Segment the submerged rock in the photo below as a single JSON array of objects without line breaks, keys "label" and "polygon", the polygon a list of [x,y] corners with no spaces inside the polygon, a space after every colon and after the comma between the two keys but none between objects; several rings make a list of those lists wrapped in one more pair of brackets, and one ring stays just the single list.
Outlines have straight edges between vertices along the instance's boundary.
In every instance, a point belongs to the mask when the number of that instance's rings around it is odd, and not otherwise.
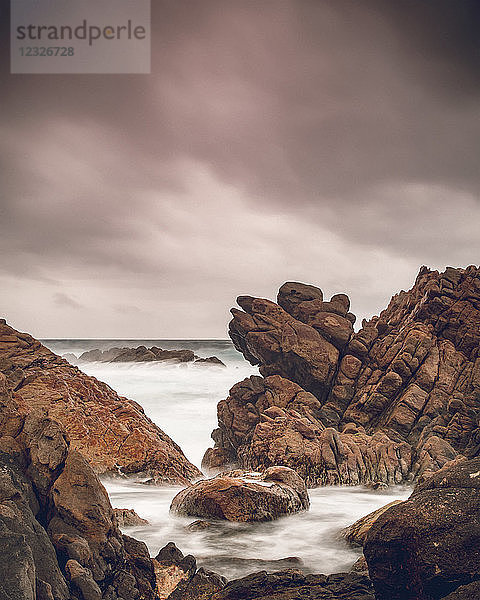
[{"label": "submerged rock", "polygon": [[277,303],[248,296],[240,296],[237,301],[243,310],[233,309],[229,332],[236,348],[254,365],[258,365],[262,377],[252,377],[233,386],[228,398],[218,404],[218,428],[211,434],[216,446],[206,452],[203,463],[204,468],[216,472],[232,465],[244,469],[261,470],[276,463],[295,468],[310,486],[329,484],[388,484],[421,480],[456,458],[477,456],[480,452],[480,407],[478,403],[480,384],[480,269],[471,266],[466,269],[447,268],[443,273],[422,268],[411,290],[398,293],[382,313],[363,323],[357,334],[353,330],[354,316],[349,312],[349,298],[339,293],[326,302],[320,288],[295,282],[284,283],[278,294]]},{"label": "submerged rock", "polygon": [[251,473],[236,471],[220,475],[212,479],[202,480],[183,490],[173,498],[170,509],[175,514],[242,522],[257,521],[268,521],[309,508],[309,499],[304,482],[292,469],[274,466],[261,473]]},{"label": "submerged rock", "polygon": [[[417,486],[408,500],[391,507],[378,517],[365,538],[364,552],[378,600],[432,600],[442,598],[473,598],[478,585],[470,582],[480,579],[480,458],[476,458],[469,461],[462,461],[444,468]],[[447,596],[458,588],[458,593]],[[466,586],[462,591],[458,586]]]},{"label": "submerged rock", "polygon": [[188,461],[179,447],[145,415],[142,408],[135,402],[119,396],[109,386],[86,374],[56,355],[28,334],[19,332],[0,321],[0,371],[6,376],[8,388],[14,392],[13,403],[22,415],[41,409],[65,428],[72,447],[82,453],[97,473],[131,474],[140,473],[152,477],[158,482],[185,484],[201,475],[200,471]]},{"label": "submerged rock", "polygon": [[210,356],[212,357],[202,358],[198,358],[195,360],[195,364],[210,364],[218,366],[222,366],[224,367],[226,366],[220,359],[215,356]]},{"label": "submerged rock", "polygon": [[186,530],[192,532],[199,531],[203,531],[211,527],[212,523],[209,522],[204,520],[196,520],[186,526]]}]

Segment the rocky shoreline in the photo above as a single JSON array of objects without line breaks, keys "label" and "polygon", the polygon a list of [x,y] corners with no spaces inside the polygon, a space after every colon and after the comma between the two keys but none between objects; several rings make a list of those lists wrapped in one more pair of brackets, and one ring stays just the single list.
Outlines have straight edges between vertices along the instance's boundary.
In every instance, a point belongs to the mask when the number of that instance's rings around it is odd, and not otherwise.
[{"label": "rocky shoreline", "polygon": [[153,346],[149,348],[143,345],[134,348],[126,347],[119,348],[115,347],[104,350],[94,349],[83,352],[78,358],[75,354],[69,353],[62,356],[74,365],[81,364],[85,362],[103,362],[114,363],[137,362],[158,362],[169,361],[177,363],[192,363],[206,365],[226,366],[217,356],[201,357],[195,354],[192,350],[184,349],[168,350]]},{"label": "rocky shoreline", "polygon": [[[319,287],[290,282],[281,287],[276,302],[244,296],[237,300],[244,311],[234,310],[229,332],[236,347],[252,364],[259,365],[261,377],[251,377],[235,385],[218,406],[218,427],[212,435],[216,446],[206,452],[203,465],[213,472],[242,469],[191,485],[201,475],[172,440],[146,417],[141,407],[49,351],[39,341],[0,322],[0,545],[2,550],[0,599],[57,600],[240,600],[295,600],[299,598],[356,600],[470,600],[480,595],[480,407],[480,268],[471,267],[438,272],[422,268],[412,289],[394,296],[386,310],[354,332],[348,297],[339,293],[326,302]],[[216,573],[197,567],[196,560],[169,543],[152,559],[145,544],[121,533],[119,523],[138,522],[136,513],[125,509],[114,512],[97,473],[142,474],[159,483],[174,483],[188,486],[172,502],[172,512],[206,518],[245,521],[270,519],[309,507],[307,487],[332,484],[371,484],[416,483],[410,498],[376,511],[350,527],[345,536],[363,547],[364,557],[350,572],[331,575],[306,574],[294,567],[272,573],[262,571],[228,582]]]}]

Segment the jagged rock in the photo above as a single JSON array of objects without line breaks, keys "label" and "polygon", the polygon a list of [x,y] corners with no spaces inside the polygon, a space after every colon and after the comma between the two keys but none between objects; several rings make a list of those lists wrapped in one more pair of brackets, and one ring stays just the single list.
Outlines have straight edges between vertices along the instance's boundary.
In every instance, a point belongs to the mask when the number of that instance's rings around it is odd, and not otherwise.
[{"label": "jagged rock", "polygon": [[103,597],[112,600],[124,598],[154,600],[155,583],[153,565],[147,553],[140,557],[144,564],[139,564],[132,549],[142,543],[131,540],[129,551],[119,530],[106,491],[85,459],[71,447],[63,429],[42,411],[34,411],[25,416],[18,413],[4,375],[0,373],[0,545],[2,552],[0,567],[2,598],[30,598],[34,600],[69,600],[74,597],[83,600],[99,600]]},{"label": "jagged rock", "polygon": [[308,285],[290,282],[280,288],[277,303],[243,295],[237,300],[243,311],[233,309],[229,331],[236,348],[253,364],[258,365],[263,378],[253,377],[233,386],[228,398],[218,404],[218,428],[212,434],[216,446],[206,452],[203,464],[206,469],[219,472],[226,468],[260,469],[271,464],[283,464],[296,469],[310,486],[325,484],[396,483],[421,480],[453,460],[463,456],[472,457],[480,453],[480,269],[472,266],[465,269],[448,268],[442,273],[422,267],[412,289],[394,296],[389,305],[379,316],[363,322],[361,330],[354,334],[348,296],[339,293],[326,302],[320,289]]},{"label": "jagged rock", "polygon": [[395,500],[361,518],[351,525],[341,531],[341,536],[352,544],[361,546],[365,543],[366,537],[372,526],[383,513],[391,507],[402,502],[401,500]]},{"label": "jagged rock", "polygon": [[[147,417],[137,403],[119,396],[107,385],[83,373],[63,359],[57,356],[28,334],[20,333],[4,323],[0,323],[0,371],[6,376],[8,390],[14,390],[14,400],[16,408],[23,415],[39,409],[44,411],[65,429],[72,447],[80,451],[98,473],[143,473],[159,482],[183,484],[201,475],[200,471],[186,459],[179,447]],[[51,466],[42,465],[42,448],[35,450],[38,455],[38,477]],[[9,421],[10,435],[15,435],[19,413]],[[19,384],[19,368],[24,375]]]},{"label": "jagged rock", "polygon": [[368,577],[369,576],[368,567],[366,560],[363,554],[357,559],[357,560],[352,567],[351,566],[350,572],[364,575]]},{"label": "jagged rock", "polygon": [[[467,461],[460,461],[439,471],[418,485],[408,500],[391,507],[380,516],[372,526],[366,537],[364,552],[375,589],[377,600],[434,600],[446,596],[462,585],[467,586],[461,593],[468,599],[468,583],[480,579],[480,547],[478,543],[480,536],[480,457]],[[462,598],[459,591],[457,597]]]},{"label": "jagged rock", "polygon": [[208,600],[218,591],[222,589],[226,582],[224,578],[214,573],[201,568],[197,570],[195,558],[190,555],[185,556],[171,541],[163,548],[159,552],[155,559],[155,564],[157,587],[156,591],[158,599],[181,600]]},{"label": "jagged rock", "polygon": [[320,406],[318,399],[292,382],[276,375],[264,379],[256,376],[251,377],[233,387],[228,398],[218,404],[219,431],[214,434],[221,448],[207,452],[201,466],[208,471],[222,471],[221,456],[226,453],[230,463],[238,462],[245,469],[260,470],[273,465],[282,464],[296,470],[309,486],[346,483],[357,484],[366,481],[386,481],[390,483],[399,483],[408,476],[408,470],[412,460],[410,446],[403,442],[392,442],[385,434],[378,432],[371,436],[367,435],[363,427],[350,424],[340,434],[335,428],[327,427],[315,416]]},{"label": "jagged rock", "polygon": [[78,361],[79,360],[75,354],[71,353],[64,353],[66,354],[62,354],[62,358],[64,359],[71,364],[75,366],[77,365]]},{"label": "jagged rock", "polygon": [[115,508],[113,511],[118,523],[119,527],[128,527],[141,525],[148,524],[148,520],[142,518],[132,509],[126,509]]},{"label": "jagged rock", "polygon": [[144,346],[140,346],[137,348],[133,348],[125,349],[109,361],[114,362],[136,362],[172,360],[176,362],[192,362],[197,358],[193,351],[184,349],[180,350],[164,350],[157,347],[153,347],[149,349]]},{"label": "jagged rock", "polygon": [[304,389],[313,393],[320,399],[325,399],[334,376],[339,356],[339,350],[324,338],[316,329],[296,319],[276,304],[268,300],[242,296],[236,300],[245,312],[232,309],[234,317],[229,326],[229,334],[236,348],[244,353],[245,357],[254,365],[259,364],[261,374],[265,376],[275,374],[297,381]]},{"label": "jagged rock", "polygon": [[167,350],[154,346],[150,348],[142,345],[134,348],[125,347],[121,348],[116,347],[105,350],[93,349],[85,352],[80,355],[78,359],[73,355],[64,355],[63,357],[73,364],[84,362],[147,362],[160,361],[189,362],[215,364],[221,366],[225,366],[221,360],[214,356],[206,358],[200,358],[191,350],[185,349],[171,350]]},{"label": "jagged rock", "polygon": [[306,598],[310,600],[375,600],[372,586],[370,580],[364,575],[353,573],[342,573],[328,576],[322,575],[305,575],[297,570],[292,569],[268,574],[264,571],[253,573],[245,577],[230,582],[211,599],[214,600],[294,600]]},{"label": "jagged rock", "polygon": [[466,585],[458,587],[454,592],[445,596],[443,600],[478,600],[480,597],[480,581],[476,581]]},{"label": "jagged rock", "polygon": [[271,521],[285,514],[289,514],[308,509],[309,501],[305,485],[302,479],[292,470],[286,467],[270,467],[263,473],[248,473],[236,471],[220,475],[212,479],[200,481],[181,491],[172,501],[170,509],[174,514],[220,519],[243,522],[254,521]]}]

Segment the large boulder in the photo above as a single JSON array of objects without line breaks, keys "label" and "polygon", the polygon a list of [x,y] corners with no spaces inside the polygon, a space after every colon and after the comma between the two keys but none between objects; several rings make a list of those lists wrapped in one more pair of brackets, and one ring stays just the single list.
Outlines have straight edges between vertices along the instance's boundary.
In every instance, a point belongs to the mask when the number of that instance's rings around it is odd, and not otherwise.
[{"label": "large boulder", "polygon": [[2,554],[0,565],[1,590],[0,597],[39,600],[99,599],[119,600],[127,598],[153,600],[155,593],[155,575],[153,565],[148,555],[142,557],[142,563],[130,554],[117,524],[107,493],[94,472],[83,456],[72,448],[61,426],[41,411],[34,411],[23,417],[17,410],[4,376],[0,373],[0,543]]},{"label": "large boulder", "polygon": [[377,518],[366,537],[364,552],[378,600],[436,600],[452,593],[451,598],[469,598],[468,593],[479,583],[472,583],[480,578],[480,457],[467,461],[460,461],[437,472],[416,487],[409,499],[390,508]]},{"label": "large boulder", "polygon": [[291,468],[274,466],[266,469],[264,473],[248,473],[236,471],[220,475],[212,479],[200,481],[176,494],[171,505],[171,510],[174,514],[242,522],[259,521],[268,521],[309,508],[309,499],[304,482]]},{"label": "large boulder", "polygon": [[[136,403],[118,395],[109,386],[86,374],[53,353],[29,335],[17,331],[0,319],[0,371],[5,375],[8,387],[14,394],[13,399],[18,412],[23,415],[41,409],[65,429],[72,447],[77,450],[86,458],[97,473],[142,473],[160,482],[175,484],[183,484],[200,476],[200,471],[188,461],[179,447],[145,415],[142,408]],[[11,427],[16,427],[12,420]]]},{"label": "large boulder", "polygon": [[448,268],[442,273],[422,267],[413,287],[394,296],[385,310],[362,325],[358,333],[353,331],[354,316],[349,311],[349,298],[341,293],[324,302],[322,291],[314,286],[291,282],[280,287],[277,302],[246,296],[239,297],[238,302],[243,310],[233,309],[229,332],[236,348],[253,364],[258,365],[262,377],[249,378],[233,387],[228,398],[218,404],[218,427],[212,435],[216,446],[205,454],[204,467],[218,472],[225,468],[261,468],[274,463],[294,467],[311,486],[332,483],[351,484],[376,482],[395,483],[416,481],[429,476],[453,459],[480,455],[480,268],[472,266],[465,269]]}]

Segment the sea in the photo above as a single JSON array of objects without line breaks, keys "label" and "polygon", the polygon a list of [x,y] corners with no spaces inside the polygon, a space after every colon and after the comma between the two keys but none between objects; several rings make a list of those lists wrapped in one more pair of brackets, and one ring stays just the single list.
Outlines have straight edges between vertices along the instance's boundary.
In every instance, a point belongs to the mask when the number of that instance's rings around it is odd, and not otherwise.
[{"label": "sea", "polygon": [[[170,502],[181,488],[172,486],[150,486],[132,476],[128,478],[101,478],[115,508],[134,508],[138,515],[148,520],[148,525],[125,528],[124,532],[146,543],[153,557],[167,542],[174,542],[184,554],[194,554],[199,566],[215,571],[228,579],[236,578],[263,569],[271,571],[293,566],[307,573],[333,573],[348,571],[361,554],[360,548],[353,548],[342,539],[340,531],[366,514],[396,499],[404,500],[412,493],[408,486],[398,486],[376,491],[363,487],[323,487],[309,490],[311,506],[309,511],[284,517],[269,523],[216,523],[205,529],[192,531],[186,527],[195,519],[169,515]],[[247,363],[229,340],[198,340],[50,339],[41,341],[58,355],[73,354],[78,358],[85,351],[97,348],[103,350],[116,347],[156,346],[165,349],[192,349],[199,357],[217,356],[227,367],[205,364],[163,362],[123,363],[84,362],[79,365],[84,372],[106,382],[120,394],[140,403],[148,416],[179,445],[189,460],[200,468],[203,453],[214,444],[210,436],[217,424],[216,406],[234,384],[259,371]],[[293,559],[285,562],[275,562],[286,558]]]}]

